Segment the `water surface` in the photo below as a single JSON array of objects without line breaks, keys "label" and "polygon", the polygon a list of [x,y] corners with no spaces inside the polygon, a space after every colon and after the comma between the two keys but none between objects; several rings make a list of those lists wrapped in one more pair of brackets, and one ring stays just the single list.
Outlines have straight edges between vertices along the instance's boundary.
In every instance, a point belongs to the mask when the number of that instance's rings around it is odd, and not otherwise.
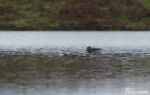
[{"label": "water surface", "polygon": [[138,50],[145,50],[147,53],[149,50],[150,44],[148,43],[150,39],[150,33],[148,32],[43,32],[45,33],[41,32],[1,32],[0,35],[0,47],[4,49],[11,49],[29,48],[27,49],[36,48],[67,48],[84,49],[88,46],[94,46],[106,49],[109,48],[109,52],[111,48],[112,49],[117,50],[119,51],[120,49],[125,50],[129,50],[133,49]]},{"label": "water surface", "polygon": [[[149,42],[150,38],[150,32],[43,32],[1,32],[0,35],[0,95],[149,95],[150,87],[150,74],[150,46]],[[88,54],[85,50],[87,46],[91,46],[96,47],[104,49],[103,50],[102,54]]]}]

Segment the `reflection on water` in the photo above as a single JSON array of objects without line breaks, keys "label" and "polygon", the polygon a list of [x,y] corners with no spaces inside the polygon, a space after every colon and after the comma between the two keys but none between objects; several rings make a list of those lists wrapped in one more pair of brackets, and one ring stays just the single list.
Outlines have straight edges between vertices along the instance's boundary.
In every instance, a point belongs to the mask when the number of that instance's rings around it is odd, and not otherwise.
[{"label": "reflection on water", "polygon": [[150,56],[142,54],[123,53],[109,54],[98,54],[98,55],[82,53],[76,54],[71,53],[67,55],[51,54],[51,57],[47,54],[27,52],[27,51],[23,52],[15,51],[2,51],[0,54],[0,95],[149,95],[150,83],[150,75],[149,77],[150,69]]}]

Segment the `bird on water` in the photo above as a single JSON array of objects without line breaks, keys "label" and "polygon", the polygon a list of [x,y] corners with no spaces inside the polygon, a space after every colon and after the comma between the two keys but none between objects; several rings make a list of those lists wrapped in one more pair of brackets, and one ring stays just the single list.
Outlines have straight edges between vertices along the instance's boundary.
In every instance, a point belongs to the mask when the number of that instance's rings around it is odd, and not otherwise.
[{"label": "bird on water", "polygon": [[103,50],[100,48],[94,48],[90,46],[89,45],[86,49],[87,53],[92,53],[101,51],[100,52]]}]

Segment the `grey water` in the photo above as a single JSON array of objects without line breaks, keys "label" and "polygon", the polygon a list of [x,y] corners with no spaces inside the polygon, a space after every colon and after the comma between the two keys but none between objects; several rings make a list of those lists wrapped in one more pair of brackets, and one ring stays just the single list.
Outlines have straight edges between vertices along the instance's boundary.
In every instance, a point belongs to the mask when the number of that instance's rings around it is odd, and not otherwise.
[{"label": "grey water", "polygon": [[[150,91],[150,69],[150,32],[93,32],[63,32],[23,32],[0,32],[0,95],[149,95]],[[102,54],[95,55],[91,54],[86,54],[86,47],[89,46],[100,48],[103,50]],[[73,52],[77,52],[81,54],[73,56],[70,54]],[[55,53],[59,55],[52,56],[48,56],[52,53]],[[67,56],[61,55],[67,51]]]},{"label": "grey water", "polygon": [[1,32],[0,35],[0,48],[3,49],[13,50],[14,49],[19,49],[24,48],[29,50],[30,49],[37,49],[41,48],[65,49],[78,49],[83,50],[88,46],[92,46],[102,48],[108,52],[109,51],[118,51],[116,52],[123,51],[141,51],[150,52],[150,42],[149,44],[150,38],[150,33],[148,32],[43,32]]}]

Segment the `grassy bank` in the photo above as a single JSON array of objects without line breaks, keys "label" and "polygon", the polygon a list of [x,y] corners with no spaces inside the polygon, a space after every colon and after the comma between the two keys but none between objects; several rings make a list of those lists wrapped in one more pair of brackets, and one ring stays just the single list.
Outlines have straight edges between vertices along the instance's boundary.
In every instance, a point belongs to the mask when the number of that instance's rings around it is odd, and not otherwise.
[{"label": "grassy bank", "polygon": [[150,30],[150,1],[148,0],[87,0],[34,0],[19,0],[21,1],[15,0],[0,0],[0,30]]}]

